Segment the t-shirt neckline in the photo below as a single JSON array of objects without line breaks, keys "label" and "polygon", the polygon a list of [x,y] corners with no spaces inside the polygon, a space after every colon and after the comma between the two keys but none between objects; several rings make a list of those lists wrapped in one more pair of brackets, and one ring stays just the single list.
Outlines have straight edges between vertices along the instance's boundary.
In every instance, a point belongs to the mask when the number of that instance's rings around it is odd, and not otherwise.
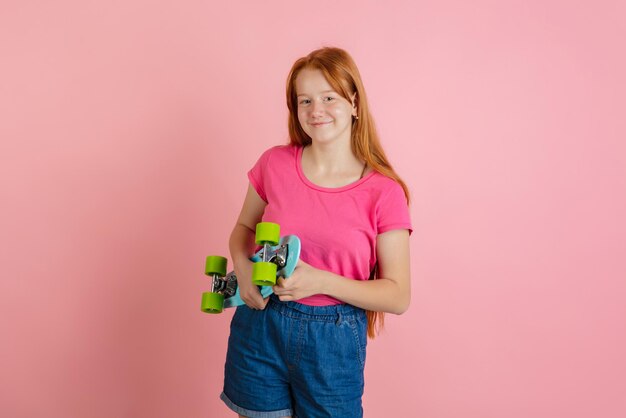
[{"label": "t-shirt neckline", "polygon": [[309,187],[315,190],[334,193],[341,192],[352,189],[356,187],[366,181],[373,176],[377,172],[374,170],[372,170],[357,181],[351,183],[344,186],[338,187],[328,187],[320,186],[310,181],[303,172],[301,162],[303,150],[304,146],[297,146],[296,149],[295,160],[296,166],[296,170],[302,182]]}]

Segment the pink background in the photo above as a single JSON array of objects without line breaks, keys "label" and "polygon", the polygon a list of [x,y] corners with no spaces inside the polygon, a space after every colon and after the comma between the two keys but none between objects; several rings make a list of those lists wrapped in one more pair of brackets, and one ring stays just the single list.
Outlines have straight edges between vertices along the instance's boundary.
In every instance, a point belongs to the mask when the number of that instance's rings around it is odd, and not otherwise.
[{"label": "pink background", "polygon": [[208,284],[203,274],[204,257],[210,253],[227,254],[227,241],[248,185],[244,174],[264,149],[287,140],[284,82],[293,60],[324,44],[348,48],[359,65],[387,153],[413,192],[412,214],[415,230],[412,240],[413,302],[405,316],[389,316],[385,335],[369,344],[365,405],[366,417],[487,418],[626,417],[626,239],[625,53],[624,2],[620,1],[378,1],[160,1],[132,0],[108,2],[4,0],[0,7],[0,223],[2,276],[0,283],[0,414],[4,417],[233,417],[219,400],[230,316],[202,315],[198,303]]}]

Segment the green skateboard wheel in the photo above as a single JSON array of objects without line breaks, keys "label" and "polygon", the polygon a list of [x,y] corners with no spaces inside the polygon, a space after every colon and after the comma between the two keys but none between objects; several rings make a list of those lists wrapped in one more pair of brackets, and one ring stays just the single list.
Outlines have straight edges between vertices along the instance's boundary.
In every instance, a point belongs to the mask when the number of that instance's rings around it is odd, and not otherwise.
[{"label": "green skateboard wheel", "polygon": [[223,309],[224,301],[224,295],[217,293],[207,292],[203,292],[202,299],[201,310],[206,313],[210,313],[214,314],[221,313]]},{"label": "green skateboard wheel", "polygon": [[253,284],[261,286],[271,286],[275,285],[276,281],[277,265],[273,263],[269,262],[256,262],[253,267],[252,278]]},{"label": "green skateboard wheel", "polygon": [[269,222],[261,222],[256,225],[256,244],[259,245],[268,244],[273,245],[277,245],[280,239],[280,227],[278,224]]},{"label": "green skateboard wheel", "polygon": [[227,264],[227,259],[223,257],[219,256],[207,256],[206,260],[205,271],[205,275],[211,275],[216,274],[221,277],[226,276]]}]

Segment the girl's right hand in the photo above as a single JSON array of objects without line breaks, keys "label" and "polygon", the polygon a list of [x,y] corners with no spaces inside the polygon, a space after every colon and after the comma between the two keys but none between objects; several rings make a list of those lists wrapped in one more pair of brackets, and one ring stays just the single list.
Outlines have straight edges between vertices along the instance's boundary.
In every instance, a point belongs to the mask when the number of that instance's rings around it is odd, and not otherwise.
[{"label": "girl's right hand", "polygon": [[252,281],[252,272],[254,263],[248,260],[240,265],[235,266],[235,275],[236,273],[239,288],[240,296],[246,305],[252,309],[262,310],[267,306],[268,299],[262,297],[259,289]]}]

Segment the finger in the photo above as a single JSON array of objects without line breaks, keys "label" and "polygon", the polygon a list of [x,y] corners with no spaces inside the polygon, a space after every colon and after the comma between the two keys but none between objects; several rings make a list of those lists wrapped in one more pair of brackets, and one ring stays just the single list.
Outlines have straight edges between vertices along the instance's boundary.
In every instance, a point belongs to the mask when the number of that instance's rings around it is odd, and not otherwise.
[{"label": "finger", "polygon": [[257,295],[244,299],[242,299],[247,306],[252,309],[257,310],[263,309],[265,307],[266,301],[262,298],[261,298],[259,293],[258,297]]},{"label": "finger", "polygon": [[252,301],[244,301],[245,305],[249,308],[253,310],[256,310],[257,308],[256,304]]},{"label": "finger", "polygon": [[254,301],[256,302],[254,303],[255,309],[259,310],[263,310],[265,308],[266,302],[264,299],[260,298]]},{"label": "finger", "polygon": [[280,295],[284,295],[292,292],[292,289],[286,287],[274,286],[273,289],[275,294]]},{"label": "finger", "polygon": [[284,279],[286,278],[281,278],[279,284],[281,288],[285,289],[289,289],[294,285],[295,281],[293,280],[294,276],[292,276],[290,280]]},{"label": "finger", "polygon": [[261,295],[260,290],[255,286],[251,291],[251,292],[246,294],[246,298],[242,297],[242,299],[246,305],[252,309],[258,310],[262,310],[265,306],[265,302]]},{"label": "finger", "polygon": [[266,307],[269,300],[269,297],[265,298],[261,298],[260,301],[255,301],[254,303],[248,304],[247,304],[251,309],[256,310],[264,310]]},{"label": "finger", "polygon": [[279,300],[284,302],[289,301],[290,301],[294,300],[292,295],[287,294],[279,296]]}]

